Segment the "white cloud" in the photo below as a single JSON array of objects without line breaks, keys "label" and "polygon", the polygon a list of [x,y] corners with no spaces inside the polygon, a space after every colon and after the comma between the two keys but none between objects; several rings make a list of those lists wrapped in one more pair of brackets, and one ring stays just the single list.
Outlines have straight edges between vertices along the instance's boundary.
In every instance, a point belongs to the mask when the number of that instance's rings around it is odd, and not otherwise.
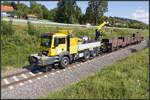
[{"label": "white cloud", "polygon": [[148,24],[149,22],[149,12],[144,10],[145,9],[139,8],[132,14],[133,19],[141,21]]}]

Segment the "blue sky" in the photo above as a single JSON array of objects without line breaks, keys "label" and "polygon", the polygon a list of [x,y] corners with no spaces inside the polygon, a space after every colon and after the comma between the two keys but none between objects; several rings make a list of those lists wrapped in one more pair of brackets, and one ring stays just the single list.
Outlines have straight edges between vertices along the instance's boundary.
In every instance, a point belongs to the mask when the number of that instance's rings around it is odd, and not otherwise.
[{"label": "blue sky", "polygon": [[[147,1],[108,1],[108,12],[103,15],[110,16],[114,16],[127,18],[134,19],[147,23],[150,21],[148,21],[149,19],[149,2]],[[49,10],[57,7],[57,1],[38,1],[36,2],[44,5],[49,9]],[[86,1],[77,1],[78,6],[81,8],[83,14],[84,12],[85,14],[86,9],[88,5],[88,2]],[[27,1],[22,1],[22,3],[24,3],[28,5],[29,5],[29,2]]]}]

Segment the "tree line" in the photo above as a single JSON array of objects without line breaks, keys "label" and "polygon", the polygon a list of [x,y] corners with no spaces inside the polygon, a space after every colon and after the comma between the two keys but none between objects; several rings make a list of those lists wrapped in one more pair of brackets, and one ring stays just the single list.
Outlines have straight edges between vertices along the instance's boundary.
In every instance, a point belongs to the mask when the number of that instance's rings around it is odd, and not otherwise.
[{"label": "tree line", "polygon": [[89,23],[92,25],[98,25],[104,21],[109,21],[110,24],[108,26],[116,27],[135,28],[139,29],[140,28],[144,29],[148,29],[148,25],[142,22],[130,19],[117,17],[110,17],[104,16],[104,13],[108,11],[108,1],[90,1],[88,2],[88,6],[84,15],[81,11],[81,9],[77,4],[75,0],[59,0],[56,8],[49,10],[44,6],[46,5],[39,4],[35,1],[29,1],[30,3],[30,7],[18,1],[17,3],[13,2],[9,2],[5,1],[4,0],[3,5],[8,5],[13,6],[14,10],[15,9],[12,13],[20,17],[26,17],[27,14],[35,14],[38,18],[39,19],[46,19],[50,21],[63,23],[78,24],[84,24]]}]

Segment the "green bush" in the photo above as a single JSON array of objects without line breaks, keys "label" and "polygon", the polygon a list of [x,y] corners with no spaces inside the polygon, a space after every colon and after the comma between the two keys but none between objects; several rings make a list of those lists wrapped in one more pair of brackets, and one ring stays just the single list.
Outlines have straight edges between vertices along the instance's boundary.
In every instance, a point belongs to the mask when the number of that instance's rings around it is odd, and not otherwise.
[{"label": "green bush", "polygon": [[2,21],[1,29],[1,33],[5,35],[13,35],[15,32],[12,25],[12,20],[8,21],[10,22]]},{"label": "green bush", "polygon": [[84,31],[82,31],[82,30],[78,32],[77,36],[88,36],[88,32]]},{"label": "green bush", "polygon": [[28,34],[33,35],[35,35],[37,32],[36,28],[31,24],[32,23],[28,21],[27,23],[28,25]]}]

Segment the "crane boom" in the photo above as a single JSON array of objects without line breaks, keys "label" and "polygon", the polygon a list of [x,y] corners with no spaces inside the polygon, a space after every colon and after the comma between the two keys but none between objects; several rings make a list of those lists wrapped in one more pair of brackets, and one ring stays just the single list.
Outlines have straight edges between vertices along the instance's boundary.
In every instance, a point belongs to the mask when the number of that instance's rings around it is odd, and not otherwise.
[{"label": "crane boom", "polygon": [[102,34],[102,32],[100,32],[100,30],[104,25],[109,23],[110,22],[105,22],[105,21],[97,27],[96,32],[95,40],[99,41],[99,36],[103,35]]},{"label": "crane boom", "polygon": [[104,25],[110,23],[108,22],[104,22],[97,27],[97,31],[99,31]]}]

